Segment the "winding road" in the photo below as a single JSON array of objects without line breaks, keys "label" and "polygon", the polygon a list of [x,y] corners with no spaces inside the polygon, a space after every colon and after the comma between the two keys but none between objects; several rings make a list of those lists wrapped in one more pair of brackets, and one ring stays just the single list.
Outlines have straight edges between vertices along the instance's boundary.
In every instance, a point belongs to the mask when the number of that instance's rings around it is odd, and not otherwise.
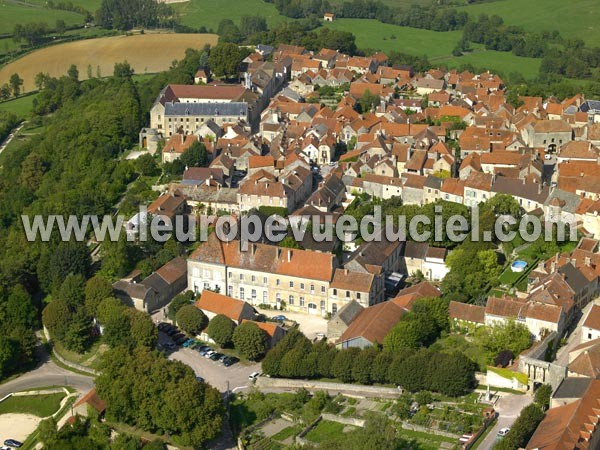
[{"label": "winding road", "polygon": [[36,349],[40,362],[36,368],[14,379],[0,385],[0,399],[12,392],[16,392],[51,386],[68,386],[73,388],[82,393],[89,391],[94,387],[94,379],[89,376],[80,375],[60,367],[51,360],[41,344]]}]

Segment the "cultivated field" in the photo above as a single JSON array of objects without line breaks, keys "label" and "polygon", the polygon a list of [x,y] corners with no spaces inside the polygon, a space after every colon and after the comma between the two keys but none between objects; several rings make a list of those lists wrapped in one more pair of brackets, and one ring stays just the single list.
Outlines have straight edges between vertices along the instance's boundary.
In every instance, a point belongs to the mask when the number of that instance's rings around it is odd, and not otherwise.
[{"label": "cultivated field", "polygon": [[215,34],[175,34],[165,33],[110,37],[78,41],[44,48],[33,52],[5,66],[0,69],[0,85],[7,82],[12,73],[18,73],[24,80],[23,91],[27,92],[35,89],[34,80],[36,75],[40,72],[46,72],[53,76],[60,76],[65,74],[71,64],[77,65],[81,79],[87,78],[87,66],[91,64],[93,76],[96,76],[98,66],[101,76],[112,75],[115,63],[127,60],[138,74],[159,72],[167,69],[173,60],[183,58],[186,48],[200,48],[206,44],[216,45],[218,38]]},{"label": "cultivated field", "polygon": [[260,15],[266,18],[268,25],[271,26],[284,20],[292,20],[285,17],[281,16],[275,7],[272,3],[267,3],[262,0],[191,0],[184,3],[175,3],[171,5],[178,13],[183,24],[197,29],[203,26],[216,32],[220,21],[223,19],[230,19],[239,26],[241,16],[248,15]]}]

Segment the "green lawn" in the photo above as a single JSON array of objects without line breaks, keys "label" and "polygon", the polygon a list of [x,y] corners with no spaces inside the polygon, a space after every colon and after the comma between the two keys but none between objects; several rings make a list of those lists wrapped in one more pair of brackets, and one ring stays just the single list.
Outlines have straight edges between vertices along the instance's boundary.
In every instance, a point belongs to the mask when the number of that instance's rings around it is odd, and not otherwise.
[{"label": "green lawn", "polygon": [[3,102],[0,102],[0,111],[6,111],[11,112],[22,118],[27,118],[31,113],[32,105],[33,101],[37,94],[32,94],[15,99]]},{"label": "green lawn", "polygon": [[171,5],[175,8],[181,18],[182,25],[183,24],[197,29],[204,25],[207,29],[211,28],[216,32],[219,22],[223,19],[230,19],[239,25],[240,18],[245,15],[259,15],[266,18],[268,25],[270,26],[287,19],[281,16],[275,7],[272,3],[267,3],[262,0],[191,0],[183,3],[175,3]]},{"label": "green lawn", "polygon": [[507,24],[520,26],[529,31],[558,30],[565,38],[580,38],[590,45],[595,46],[600,46],[600,6],[597,0],[580,0],[573,2],[558,0],[499,0],[468,5],[463,9],[476,18],[479,14],[497,15],[501,16]]},{"label": "green lawn", "polygon": [[10,0],[0,0],[0,34],[11,33],[17,23],[43,22],[47,23],[49,27],[54,27],[57,19],[63,19],[67,25],[83,24],[84,16],[70,11],[54,10],[37,5],[26,6],[23,2],[18,3]]},{"label": "green lawn", "polygon": [[425,450],[437,450],[441,448],[443,443],[456,443],[455,439],[448,438],[432,434],[403,429],[399,427],[398,430],[398,437],[410,441],[416,441],[419,445],[418,449]]},{"label": "green lawn", "polygon": [[283,429],[274,435],[270,437],[272,440],[279,441],[283,441],[289,437],[299,434],[302,428],[299,426],[290,426]]},{"label": "green lawn", "polygon": [[51,415],[58,411],[60,403],[65,396],[65,393],[53,393],[55,394],[50,394],[26,396],[13,396],[6,400],[0,403],[0,414],[15,413],[31,414],[40,417],[46,417]]},{"label": "green lawn", "polygon": [[342,434],[344,429],[346,425],[336,422],[321,420],[316,427],[306,434],[305,438],[312,442],[319,443],[335,438],[341,434]]}]

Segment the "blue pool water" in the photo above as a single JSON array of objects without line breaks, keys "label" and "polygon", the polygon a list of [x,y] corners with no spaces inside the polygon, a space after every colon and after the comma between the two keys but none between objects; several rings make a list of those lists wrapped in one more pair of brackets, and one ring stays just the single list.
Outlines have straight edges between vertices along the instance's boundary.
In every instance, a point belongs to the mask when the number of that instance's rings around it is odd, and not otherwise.
[{"label": "blue pool water", "polygon": [[522,272],[527,266],[527,262],[522,260],[517,260],[511,264],[511,270],[514,272]]}]

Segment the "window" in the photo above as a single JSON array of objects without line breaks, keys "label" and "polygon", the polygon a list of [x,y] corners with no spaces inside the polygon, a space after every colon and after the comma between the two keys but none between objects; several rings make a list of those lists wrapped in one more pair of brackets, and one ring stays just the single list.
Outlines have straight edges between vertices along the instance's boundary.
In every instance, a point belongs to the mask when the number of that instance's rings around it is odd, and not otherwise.
[{"label": "window", "polygon": [[256,280],[255,274],[254,276],[253,274],[251,278],[252,282],[255,282]]},{"label": "window", "polygon": [[276,285],[279,286],[280,286],[280,279],[277,279],[276,281]]},{"label": "window", "polygon": [[251,294],[251,296],[253,300],[256,299],[257,295],[256,290],[254,289],[252,289]]},{"label": "window", "polygon": [[244,279],[244,274],[242,274],[240,273],[239,277],[240,281],[243,281]]},{"label": "window", "polygon": [[300,306],[303,307],[304,307],[305,304],[304,297],[301,296],[300,299]]},{"label": "window", "polygon": [[289,287],[292,288],[294,287],[294,282],[292,281],[289,282]]},{"label": "window", "polygon": [[350,291],[346,291],[346,298],[349,298],[350,296]]},{"label": "window", "polygon": [[588,333],[588,339],[590,339],[591,341],[592,337],[592,333]]},{"label": "window", "polygon": [[337,305],[336,303],[332,303],[332,314],[336,314],[337,312]]},{"label": "window", "polygon": [[300,289],[303,290],[305,289],[305,287],[304,283],[300,283]]},{"label": "window", "polygon": [[264,277],[263,280],[263,284],[266,285],[267,285],[267,277]]},{"label": "window", "polygon": [[337,289],[334,288],[333,291],[333,295],[336,296],[337,296]]},{"label": "window", "polygon": [[320,308],[322,311],[325,310],[325,300],[321,300],[320,304]]},{"label": "window", "polygon": [[294,296],[292,295],[290,295],[288,301],[289,299],[289,305],[294,305]]},{"label": "window", "polygon": [[234,273],[230,272],[228,274],[228,278],[232,278],[233,274]]},{"label": "window", "polygon": [[228,296],[231,297],[233,296],[233,288],[232,286],[228,286],[227,293]]},{"label": "window", "polygon": [[314,284],[311,284],[310,289],[311,294],[314,294],[315,292],[315,288]]},{"label": "window", "polygon": [[263,291],[263,297],[262,301],[263,303],[267,303],[267,291]]},{"label": "window", "polygon": [[361,295],[360,293],[359,293],[356,294],[357,299],[359,299],[360,301]]},{"label": "window", "polygon": [[239,296],[241,300],[244,300],[245,292],[244,287],[240,287],[239,290]]},{"label": "window", "polygon": [[321,286],[321,293],[325,293],[326,289],[325,286]]},{"label": "window", "polygon": [[210,286],[208,282],[204,282],[203,285],[203,289],[209,289]]}]

